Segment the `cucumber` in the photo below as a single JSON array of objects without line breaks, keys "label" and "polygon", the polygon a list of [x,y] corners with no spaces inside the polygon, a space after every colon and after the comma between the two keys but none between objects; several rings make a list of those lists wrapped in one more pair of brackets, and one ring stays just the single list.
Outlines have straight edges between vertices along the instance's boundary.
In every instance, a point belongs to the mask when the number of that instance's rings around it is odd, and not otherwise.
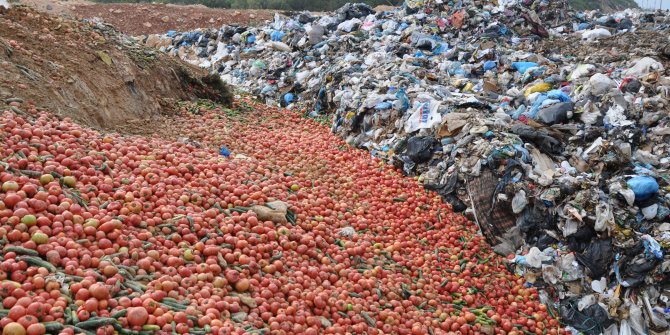
[{"label": "cucumber", "polygon": [[182,306],[178,306],[170,305],[166,303],[158,303],[163,307],[164,307],[169,310],[176,311],[176,312],[185,311],[186,309],[186,308]]},{"label": "cucumber", "polygon": [[39,255],[37,251],[35,250],[25,248],[17,246],[9,246],[3,249],[4,252],[14,252],[18,255],[38,256]]},{"label": "cucumber", "polygon": [[76,324],[80,322],[80,321],[75,310],[71,310],[71,322],[74,324]]},{"label": "cucumber", "polygon": [[127,315],[128,310],[127,309],[123,309],[111,315],[112,318],[117,319],[121,317],[123,317]]},{"label": "cucumber", "polygon": [[136,292],[144,293],[145,291],[140,284],[132,281],[127,281],[123,284],[127,287]]},{"label": "cucumber", "polygon": [[118,322],[115,318],[95,317],[85,321],[80,322],[74,325],[76,327],[84,329],[96,329],[104,326],[111,325]]},{"label": "cucumber", "polygon": [[75,333],[82,333],[86,335],[95,335],[95,333],[88,330],[83,329],[76,326],[71,327],[74,329]]},{"label": "cucumber", "polygon": [[161,329],[158,325],[144,325],[142,328],[143,331],[157,331]]},{"label": "cucumber", "polygon": [[43,267],[47,269],[50,273],[52,273],[56,272],[57,268],[50,263],[49,263],[37,257],[29,256],[23,256],[16,258],[20,261],[24,261],[30,265],[39,267]]},{"label": "cucumber", "polygon": [[64,319],[65,323],[69,324],[72,323],[71,312],[71,311],[70,307],[66,307],[64,311]]},{"label": "cucumber", "polygon": [[64,325],[58,322],[43,322],[42,325],[46,328],[46,332],[52,334],[57,334],[64,329]]},{"label": "cucumber", "polygon": [[[166,297],[164,298],[163,298],[162,302],[167,302],[173,304],[181,305],[182,303],[178,300],[174,298]],[[184,307],[186,307],[185,305]]]}]

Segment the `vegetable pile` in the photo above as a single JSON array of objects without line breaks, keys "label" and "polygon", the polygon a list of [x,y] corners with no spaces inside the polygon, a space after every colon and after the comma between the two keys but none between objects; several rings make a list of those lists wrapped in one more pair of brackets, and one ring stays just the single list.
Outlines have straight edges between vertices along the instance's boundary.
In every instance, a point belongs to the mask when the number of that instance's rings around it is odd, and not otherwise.
[{"label": "vegetable pile", "polygon": [[3,112],[0,127],[0,240],[1,318],[2,335],[76,334],[250,334],[445,334],[454,330],[466,334],[564,334],[551,310],[540,303],[536,291],[506,269],[504,260],[494,255],[472,224],[415,181],[328,133],[328,128],[294,113],[240,100],[233,109],[197,107],[182,110],[172,123],[179,134],[188,138],[170,142],[159,136],[145,137],[103,134],[31,109],[30,113]]}]

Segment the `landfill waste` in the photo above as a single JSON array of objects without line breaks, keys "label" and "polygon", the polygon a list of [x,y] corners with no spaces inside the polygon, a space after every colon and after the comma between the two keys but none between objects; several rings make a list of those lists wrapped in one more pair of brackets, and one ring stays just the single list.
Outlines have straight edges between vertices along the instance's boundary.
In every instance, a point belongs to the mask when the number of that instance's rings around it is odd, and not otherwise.
[{"label": "landfill waste", "polygon": [[305,13],[290,17],[279,15],[262,27],[229,26],[145,37],[161,50],[220,74],[223,80],[269,104],[305,110],[310,116],[332,116],[332,131],[354,146],[368,149],[371,155],[401,167],[407,175],[413,176],[479,225],[483,236],[503,255],[513,254],[510,264],[529,287],[541,288],[544,301],[559,310],[569,330],[589,334],[644,334],[668,332],[670,298],[670,77],[667,71],[670,59],[670,17],[667,12],[628,10],[611,14],[572,11],[564,1],[466,1],[450,2],[409,0],[396,10],[373,13],[365,4],[349,4],[336,12],[317,16]]}]

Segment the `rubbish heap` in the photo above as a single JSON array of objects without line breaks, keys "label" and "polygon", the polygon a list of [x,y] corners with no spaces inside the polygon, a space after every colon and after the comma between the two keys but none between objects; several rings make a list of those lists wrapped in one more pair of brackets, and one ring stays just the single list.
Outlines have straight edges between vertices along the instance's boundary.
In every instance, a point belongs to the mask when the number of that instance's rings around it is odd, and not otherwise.
[{"label": "rubbish heap", "polygon": [[608,15],[595,12],[575,13],[562,1],[477,1],[409,1],[396,10],[376,13],[365,4],[348,4],[331,14],[316,16],[304,12],[291,17],[279,15],[263,27],[227,27],[144,37],[145,43],[220,74],[224,80],[272,104],[307,109],[312,116],[333,115],[332,130],[347,139],[350,144],[369,149],[372,155],[402,167],[406,174],[420,178],[428,189],[435,190],[455,209],[475,220],[496,252],[510,256],[510,268],[542,292],[543,301],[560,312],[562,320],[574,334],[667,334],[670,319],[670,112],[669,39],[670,17],[667,13],[630,10]]}]

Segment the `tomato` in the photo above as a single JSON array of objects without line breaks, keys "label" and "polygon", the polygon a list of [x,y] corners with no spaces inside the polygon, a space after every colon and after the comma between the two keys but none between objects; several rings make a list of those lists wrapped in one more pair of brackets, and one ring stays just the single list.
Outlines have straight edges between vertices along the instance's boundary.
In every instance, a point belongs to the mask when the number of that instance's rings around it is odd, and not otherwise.
[{"label": "tomato", "polygon": [[[521,323],[530,331],[560,334],[559,322],[547,316],[546,306],[539,304],[536,290],[523,288],[525,281],[512,275],[477,232],[477,226],[452,210],[437,193],[426,191],[418,180],[404,177],[402,171],[355,148],[296,111],[282,111],[242,99],[229,109],[201,107],[195,115],[183,107],[170,117],[170,130],[146,128],[157,136],[136,136],[100,132],[34,110],[30,121],[10,111],[3,112],[2,135],[0,182],[6,189],[0,193],[0,238],[6,238],[5,246],[22,247],[67,276],[66,288],[48,268],[31,265],[20,252],[4,252],[0,268],[0,297],[9,314],[0,323],[13,329],[41,335],[39,322],[54,321],[64,323],[72,318],[72,309],[80,321],[127,312],[118,320],[125,329],[157,328],[163,331],[187,334],[195,327],[208,328],[212,333],[241,334],[249,330],[246,325],[276,333],[335,334],[356,333],[417,334],[453,332],[469,333],[518,332],[513,323]],[[223,158],[218,151],[223,143],[234,155]],[[36,171],[29,175],[10,173],[6,166],[18,171]],[[113,334],[113,327],[104,326],[96,333]],[[488,317],[493,325],[487,328],[478,321]],[[533,316],[532,321],[519,318],[519,311]],[[193,140],[171,141],[176,134]],[[254,112],[240,112],[248,108],[240,104],[250,104]],[[69,327],[63,333],[75,333]]]},{"label": "tomato", "polygon": [[42,335],[46,334],[46,327],[40,323],[30,325],[27,329],[26,332],[27,335]]},{"label": "tomato", "polygon": [[12,322],[4,326],[2,333],[2,335],[26,335],[26,330],[24,326],[20,324],[15,322]]},{"label": "tomato", "polygon": [[145,325],[149,317],[147,310],[143,307],[133,307],[128,309],[127,315],[128,323],[132,326],[141,326]]}]

